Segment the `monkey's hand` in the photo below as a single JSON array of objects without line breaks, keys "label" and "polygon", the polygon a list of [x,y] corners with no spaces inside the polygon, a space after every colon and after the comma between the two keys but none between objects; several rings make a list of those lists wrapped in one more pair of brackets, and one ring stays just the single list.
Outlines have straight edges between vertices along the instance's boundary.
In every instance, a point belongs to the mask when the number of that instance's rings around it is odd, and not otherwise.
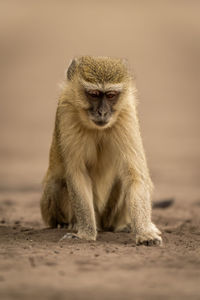
[{"label": "monkey's hand", "polygon": [[75,233],[67,233],[58,241],[62,241],[66,239],[84,239],[90,241],[95,241],[96,239],[96,234],[95,236],[83,234]]},{"label": "monkey's hand", "polygon": [[162,238],[160,237],[161,233],[156,226],[152,223],[151,224],[146,230],[142,230],[136,234],[136,245],[141,245],[152,246],[157,245],[161,246],[162,244]]}]

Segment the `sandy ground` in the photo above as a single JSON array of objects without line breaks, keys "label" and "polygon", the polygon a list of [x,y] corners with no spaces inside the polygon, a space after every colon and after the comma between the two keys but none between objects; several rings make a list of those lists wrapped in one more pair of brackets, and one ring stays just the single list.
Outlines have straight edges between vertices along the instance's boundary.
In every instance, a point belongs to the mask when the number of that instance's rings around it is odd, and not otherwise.
[{"label": "sandy ground", "polygon": [[[0,118],[1,131],[0,160],[0,299],[6,299],[149,299],[200,299],[200,174],[199,167],[200,159],[199,120],[200,35],[199,6],[197,1],[42,1],[9,1],[0,1],[0,77],[1,81],[0,100],[1,105]],[[58,92],[57,84],[63,79],[63,74],[71,58],[80,54],[108,55],[128,58],[135,72],[141,101],[139,108],[140,121],[149,165],[155,187],[153,202],[171,198],[175,201],[168,208],[153,208],[153,219],[163,233],[163,247],[135,247],[133,235],[126,233],[114,234],[109,232],[99,233],[96,243],[73,240],[59,242],[66,229],[47,229],[42,222],[39,209],[39,202],[41,194],[41,181],[47,167],[48,157]]]},{"label": "sandy ground", "polygon": [[68,241],[58,242],[65,233],[65,229],[49,229],[42,226],[38,205],[39,193],[29,194],[16,194],[11,197],[1,199],[1,212],[4,216],[0,225],[1,241],[0,263],[1,267],[0,278],[0,299],[135,299],[199,299],[200,289],[199,285],[200,271],[200,235],[199,224],[200,202],[192,203],[191,207],[176,205],[166,209],[158,209],[154,211],[154,219],[163,233],[164,247],[136,247],[131,234],[119,233],[115,234],[110,232],[100,233],[96,242]]}]

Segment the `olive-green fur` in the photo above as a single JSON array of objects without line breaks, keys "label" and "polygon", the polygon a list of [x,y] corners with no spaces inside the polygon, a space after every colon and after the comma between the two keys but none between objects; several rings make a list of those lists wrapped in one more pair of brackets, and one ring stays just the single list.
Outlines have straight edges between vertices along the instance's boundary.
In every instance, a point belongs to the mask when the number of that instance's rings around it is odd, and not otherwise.
[{"label": "olive-green fur", "polygon": [[[76,67],[78,72],[83,79],[88,82],[93,83],[102,83],[106,82],[113,83],[119,83],[125,81],[126,78],[128,78],[128,71],[127,67],[122,59],[103,57],[81,56],[83,57],[78,58],[76,61],[77,66]],[[72,61],[71,68],[69,68],[69,74],[72,79],[72,75],[75,71],[75,66],[74,61]]]}]

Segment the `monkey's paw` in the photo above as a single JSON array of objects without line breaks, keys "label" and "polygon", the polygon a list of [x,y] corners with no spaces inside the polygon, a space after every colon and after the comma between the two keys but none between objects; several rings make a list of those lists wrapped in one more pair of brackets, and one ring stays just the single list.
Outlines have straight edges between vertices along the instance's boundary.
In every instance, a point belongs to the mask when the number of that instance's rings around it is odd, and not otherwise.
[{"label": "monkey's paw", "polygon": [[150,228],[147,229],[147,230],[140,233],[136,234],[136,244],[138,245],[155,246],[161,246],[162,244],[162,238],[160,237],[161,233],[156,226],[152,223]]},{"label": "monkey's paw", "polygon": [[62,241],[66,239],[84,239],[90,241],[92,241],[96,240],[96,236],[92,236],[84,234],[74,233],[67,233],[58,241]]},{"label": "monkey's paw", "polygon": [[78,234],[71,233],[67,233],[58,241],[62,241],[66,239],[78,239],[80,238],[76,235]]}]

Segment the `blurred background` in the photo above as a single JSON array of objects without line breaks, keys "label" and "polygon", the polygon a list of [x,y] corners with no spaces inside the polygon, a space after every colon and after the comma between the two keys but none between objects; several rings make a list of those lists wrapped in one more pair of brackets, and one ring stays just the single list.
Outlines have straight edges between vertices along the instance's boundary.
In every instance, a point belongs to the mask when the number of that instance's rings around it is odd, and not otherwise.
[{"label": "blurred background", "polygon": [[178,201],[192,201],[199,198],[200,160],[199,121],[200,71],[200,2],[195,0],[169,1],[118,0],[100,1],[91,0],[25,1],[0,0],[0,124],[0,193],[31,191],[39,191],[41,187],[41,182],[48,165],[48,155],[54,124],[54,120],[59,89],[58,85],[64,78],[66,69],[71,59],[77,55],[101,55],[127,58],[135,74],[140,97],[139,113],[142,132],[145,148],[150,169],[155,186],[154,200],[166,197],[174,197]]},{"label": "blurred background", "polygon": [[[0,298],[6,300],[21,299],[49,299],[53,300],[72,299],[116,299],[182,299],[199,299],[200,257],[200,141],[199,137],[200,121],[199,114],[200,98],[200,1],[195,0],[20,0],[0,0]],[[49,150],[51,142],[60,83],[63,81],[67,67],[74,56],[87,54],[127,58],[136,78],[140,101],[138,108],[143,139],[149,167],[155,187],[153,201],[168,199],[176,200],[170,208],[153,210],[153,220],[163,233],[163,247],[135,247],[134,237],[126,233],[99,233],[96,243],[72,240],[66,240],[60,245],[59,240],[67,229],[47,229],[42,221],[39,206],[42,179],[47,169]]]}]

